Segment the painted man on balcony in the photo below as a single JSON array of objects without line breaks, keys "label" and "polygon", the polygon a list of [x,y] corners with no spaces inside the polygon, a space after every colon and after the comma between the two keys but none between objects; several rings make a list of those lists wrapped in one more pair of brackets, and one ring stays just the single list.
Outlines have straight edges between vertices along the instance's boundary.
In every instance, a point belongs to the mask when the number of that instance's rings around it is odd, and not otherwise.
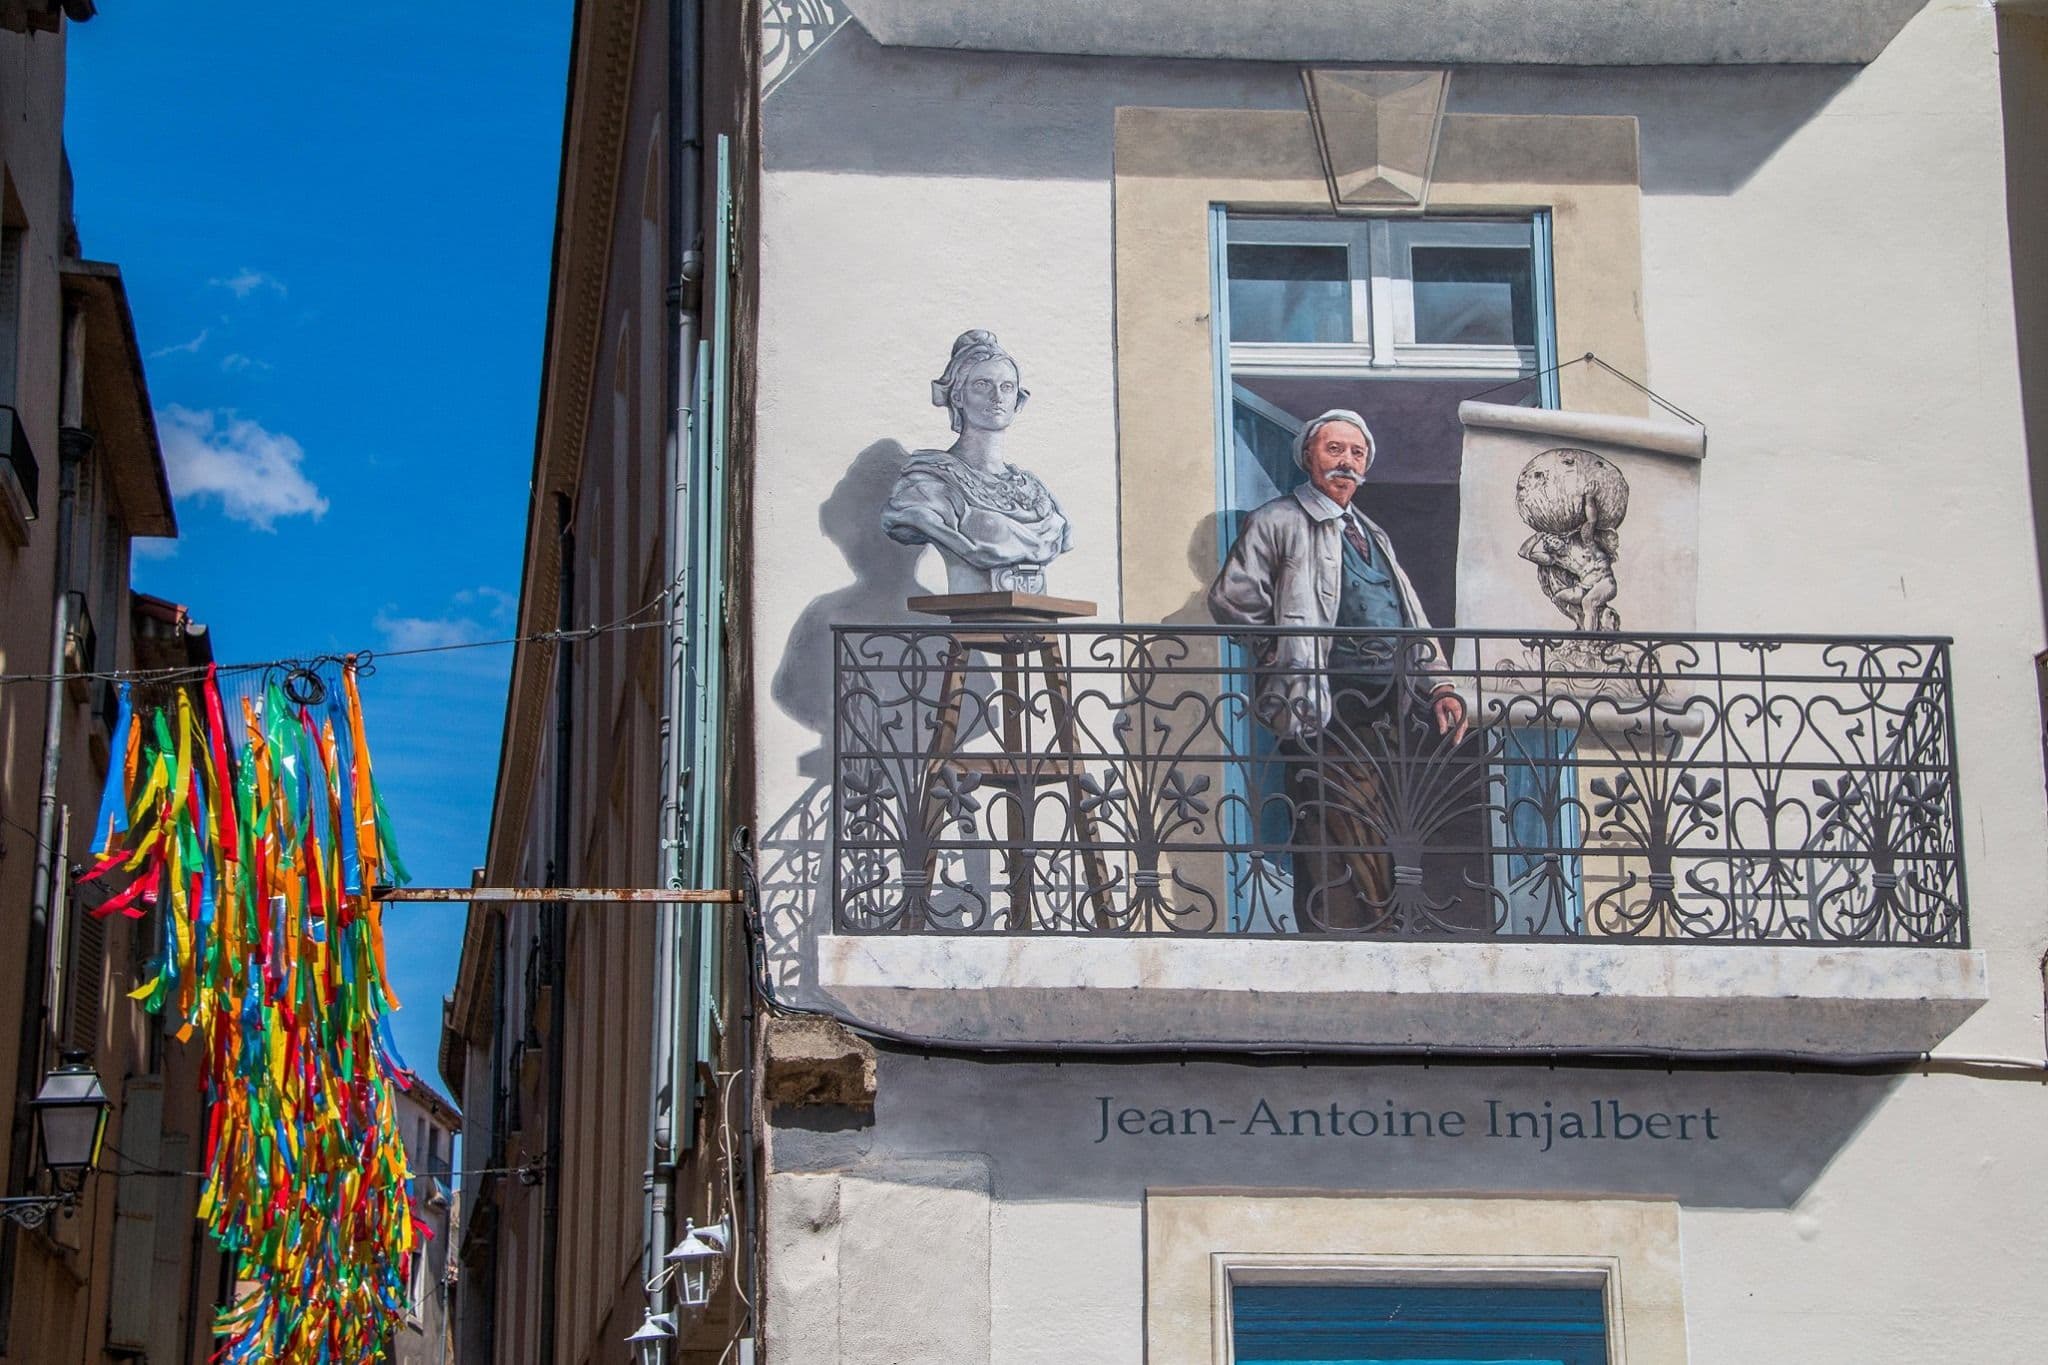
[{"label": "painted man on balcony", "polygon": [[1385,850],[1400,820],[1388,803],[1390,767],[1416,747],[1409,725],[1460,744],[1468,724],[1464,702],[1442,675],[1440,647],[1432,637],[1371,634],[1431,628],[1422,606],[1384,531],[1363,513],[1355,498],[1374,459],[1374,437],[1360,414],[1339,408],[1307,422],[1293,448],[1307,481],[1252,511],[1208,594],[1211,613],[1223,625],[1302,627],[1301,634],[1260,635],[1254,642],[1257,718],[1278,736],[1294,818],[1294,906],[1299,931],[1394,928],[1393,865]]}]

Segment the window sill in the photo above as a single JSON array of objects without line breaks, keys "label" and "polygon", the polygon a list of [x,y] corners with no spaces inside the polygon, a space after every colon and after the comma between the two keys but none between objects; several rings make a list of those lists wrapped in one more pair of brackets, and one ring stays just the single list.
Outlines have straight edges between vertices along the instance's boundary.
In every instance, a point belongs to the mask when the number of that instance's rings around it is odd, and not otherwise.
[{"label": "window sill", "polygon": [[961,1043],[1194,1043],[1470,1048],[1610,1048],[1863,1054],[1925,1051],[1955,1029],[1988,999],[1982,951],[1948,948],[1735,945],[1285,940],[1201,936],[1163,941],[1157,938],[825,934],[818,940],[819,986],[864,1023]]}]

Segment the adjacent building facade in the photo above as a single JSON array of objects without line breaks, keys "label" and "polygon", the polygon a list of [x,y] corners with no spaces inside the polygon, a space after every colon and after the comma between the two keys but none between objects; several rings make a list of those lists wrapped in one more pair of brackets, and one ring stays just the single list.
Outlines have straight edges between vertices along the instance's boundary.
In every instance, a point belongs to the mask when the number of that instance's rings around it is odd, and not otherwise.
[{"label": "adjacent building facade", "polygon": [[[443,1052],[486,1177],[465,1187],[460,1360],[625,1360],[637,1326],[674,1359],[1071,1361],[2023,1359],[2041,1335],[2044,866],[2041,483],[2048,17],[1957,0],[1632,6],[1356,4],[823,0],[741,7],[580,3],[521,632],[667,620],[521,648],[484,888],[659,886],[739,895],[739,904],[474,905]],[[701,1260],[670,1260],[686,1220],[730,1234]]]},{"label": "adjacent building facade", "polygon": [[0,8],[0,293],[0,672],[31,677],[0,689],[0,962],[0,1110],[9,1138],[0,1156],[8,1198],[49,1191],[28,1102],[66,1053],[89,1062],[113,1103],[100,1170],[86,1177],[78,1204],[35,1227],[0,1227],[0,1361],[120,1360],[192,1363],[211,1354],[211,1314],[227,1286],[195,1215],[203,1117],[196,1062],[153,1018],[124,1000],[160,939],[155,921],[91,915],[98,893],[72,891],[72,871],[88,863],[115,708],[111,683],[75,675],[138,667],[195,667],[212,659],[208,637],[181,606],[130,591],[130,540],[176,535],[176,524],[132,318],[118,267],[84,258],[74,221],[62,135],[67,24],[92,16],[90,2],[3,4]]},{"label": "adjacent building facade", "polygon": [[456,1286],[452,1248],[456,1224],[453,1156],[462,1118],[450,1102],[424,1081],[415,1077],[410,1087],[397,1093],[396,1116],[414,1183],[413,1219],[425,1232],[419,1240],[410,1269],[405,1313],[392,1330],[386,1353],[394,1365],[445,1365],[454,1355],[453,1327]]}]

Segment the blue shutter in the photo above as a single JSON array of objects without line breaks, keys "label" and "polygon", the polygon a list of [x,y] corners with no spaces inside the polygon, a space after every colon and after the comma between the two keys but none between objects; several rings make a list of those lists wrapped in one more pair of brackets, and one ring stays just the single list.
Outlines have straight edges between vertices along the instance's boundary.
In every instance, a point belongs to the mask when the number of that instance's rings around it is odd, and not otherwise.
[{"label": "blue shutter", "polygon": [[1546,1365],[1607,1365],[1603,1292],[1596,1288],[1291,1286],[1246,1285],[1233,1288],[1232,1307],[1235,1359],[1240,1362],[1285,1362],[1289,1365]]},{"label": "blue shutter", "polygon": [[1554,409],[1561,407],[1559,378],[1556,369],[1559,363],[1553,264],[1553,224],[1550,210],[1541,210],[1534,215],[1532,223],[1532,257],[1535,312],[1536,367],[1540,374],[1540,403],[1543,408]]},{"label": "blue shutter", "polygon": [[[729,881],[721,797],[725,738],[725,654],[723,634],[728,546],[726,518],[726,456],[731,417],[731,315],[736,262],[733,251],[733,175],[730,138],[721,134],[716,141],[717,194],[706,296],[710,338],[700,345],[699,377],[709,372],[704,398],[708,405],[699,513],[696,616],[692,623],[696,664],[691,681],[696,711],[691,760],[693,813],[691,858],[692,886],[720,887]],[[696,945],[698,1014],[694,1053],[696,1063],[715,1064],[711,1036],[725,1024],[718,1014],[724,941],[719,910],[700,905],[692,907],[697,927]]]}]

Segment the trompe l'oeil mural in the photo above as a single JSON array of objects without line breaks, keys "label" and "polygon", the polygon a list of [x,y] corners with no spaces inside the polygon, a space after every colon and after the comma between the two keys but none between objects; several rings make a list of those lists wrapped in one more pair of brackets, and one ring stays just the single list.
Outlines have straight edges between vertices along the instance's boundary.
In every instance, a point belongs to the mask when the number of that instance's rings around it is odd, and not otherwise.
[{"label": "trompe l'oeil mural", "polygon": [[1416,668],[1402,637],[1369,633],[1430,628],[1430,622],[1385,530],[1367,516],[1358,495],[1374,459],[1375,441],[1363,417],[1354,410],[1331,409],[1305,423],[1294,443],[1294,461],[1307,480],[1251,511],[1208,593],[1211,610],[1219,624],[1301,628],[1304,633],[1261,636],[1255,642],[1255,713],[1279,739],[1286,793],[1293,815],[1295,922],[1333,928],[1366,928],[1379,921],[1393,902],[1393,861],[1373,849],[1387,825],[1384,767],[1361,738],[1419,729],[1461,744],[1467,732],[1466,704],[1452,681],[1427,662]]},{"label": "trompe l'oeil mural", "polygon": [[[1386,532],[1366,514],[1356,496],[1373,462],[1375,443],[1363,416],[1336,408],[1305,424],[1294,443],[1295,461],[1307,481],[1256,508],[1248,516],[1208,595],[1211,612],[1220,624],[1282,626],[1297,624],[1318,632],[1334,626],[1373,630],[1428,629],[1431,624]],[[1257,712],[1270,729],[1291,738],[1320,729],[1331,720],[1330,673],[1364,666],[1366,661],[1345,657],[1354,640],[1317,633],[1276,637],[1262,660]],[[1447,685],[1432,703],[1440,730],[1463,730],[1463,706]]]},{"label": "trompe l'oeil mural", "polygon": [[[1654,633],[1692,628],[1701,429],[1695,425],[1461,398],[1475,380],[1232,375],[1231,426],[1220,451],[1190,446],[1176,477],[1214,480],[1220,563],[1198,555],[1209,624],[1067,626],[1094,606],[1045,596],[1048,565],[1071,548],[1069,520],[1045,483],[1009,459],[1008,433],[1029,397],[1017,362],[988,330],[962,332],[929,393],[957,434],[950,446],[913,452],[894,477],[878,526],[896,543],[940,550],[949,595],[908,599],[912,613],[950,617],[954,627],[907,627],[839,660],[870,676],[838,719],[853,843],[851,913],[858,922],[1115,930],[1156,923],[1286,932],[1579,933],[1596,893],[1564,850],[1579,847],[1591,784],[1642,744],[1627,727],[1704,734],[1691,689],[1642,681],[1636,663],[1660,650]],[[1652,925],[1671,905],[1628,893],[1637,869],[1609,870],[1615,891],[1596,906],[1608,924]],[[1177,839],[1224,846],[1224,861],[1167,853]],[[1145,523],[1177,547],[1186,531]],[[1075,583],[1115,597],[1115,583]]]},{"label": "trompe l'oeil mural", "polygon": [[[1572,636],[1690,631],[1695,623],[1699,481],[1705,446],[1704,429],[1691,423],[1467,401],[1458,408],[1463,437],[1459,474],[1457,625],[1463,627],[1544,630],[1562,629]],[[1544,657],[1588,675],[1571,682],[1589,687],[1614,668],[1615,644],[1597,639],[1553,642]]]},{"label": "trompe l'oeil mural", "polygon": [[1531,458],[1516,480],[1515,509],[1535,533],[1521,547],[1520,556],[1536,565],[1542,590],[1577,629],[1589,632],[1618,632],[1621,616],[1610,604],[1619,590],[1614,567],[1620,552],[1618,529],[1626,515],[1629,491],[1627,480],[1613,463],[1590,451],[1558,446]]},{"label": "trompe l'oeil mural", "polygon": [[989,331],[974,328],[957,337],[945,370],[931,385],[932,404],[947,409],[957,438],[946,450],[919,449],[910,456],[881,515],[883,530],[899,543],[935,545],[946,563],[949,594],[999,592],[1044,593],[1046,565],[1071,547],[1071,528],[1056,499],[1036,476],[1005,459],[1005,437],[1030,396],[1016,362]]}]

